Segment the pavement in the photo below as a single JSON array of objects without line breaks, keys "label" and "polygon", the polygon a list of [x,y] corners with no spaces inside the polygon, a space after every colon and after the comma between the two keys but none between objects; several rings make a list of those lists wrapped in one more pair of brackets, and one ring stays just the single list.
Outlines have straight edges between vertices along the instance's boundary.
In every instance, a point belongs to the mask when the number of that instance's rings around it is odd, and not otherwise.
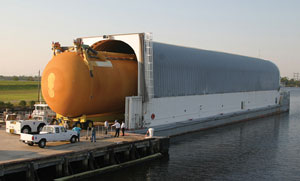
[{"label": "pavement", "polygon": [[[30,146],[20,141],[19,142],[20,135],[15,135],[5,132],[5,126],[0,127],[0,164],[13,161],[18,161],[32,158],[36,158],[46,156],[83,150],[85,149],[103,147],[124,142],[128,142],[141,140],[145,139],[144,135],[129,133],[125,133],[125,136],[116,137],[118,138],[113,137],[114,132],[110,132],[106,135],[98,134],[96,137],[96,142],[91,142],[90,139],[86,139],[86,136],[81,136],[80,142],[77,142],[72,144],[68,141],[58,142],[47,142],[46,148],[39,148],[38,145]],[[85,132],[83,130],[82,135],[85,135]]]}]

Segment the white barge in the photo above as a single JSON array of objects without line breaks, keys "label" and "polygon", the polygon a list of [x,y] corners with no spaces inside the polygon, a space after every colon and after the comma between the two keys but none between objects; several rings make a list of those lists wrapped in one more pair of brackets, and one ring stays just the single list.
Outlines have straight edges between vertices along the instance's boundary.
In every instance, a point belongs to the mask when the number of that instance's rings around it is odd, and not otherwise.
[{"label": "white barge", "polygon": [[[125,99],[125,122],[130,130],[137,132],[144,132],[150,127],[155,129],[155,134],[172,136],[201,129],[205,129],[235,122],[243,120],[247,120],[279,113],[289,111],[289,93],[283,92],[280,88],[280,75],[279,70],[275,64],[269,61],[255,58],[225,53],[178,46],[153,42],[151,33],[139,33],[135,34],[107,35],[104,36],[81,38],[82,44],[92,46],[98,44],[97,51],[135,54],[138,64],[137,95],[128,95]],[[96,63],[94,66],[104,66]]]}]

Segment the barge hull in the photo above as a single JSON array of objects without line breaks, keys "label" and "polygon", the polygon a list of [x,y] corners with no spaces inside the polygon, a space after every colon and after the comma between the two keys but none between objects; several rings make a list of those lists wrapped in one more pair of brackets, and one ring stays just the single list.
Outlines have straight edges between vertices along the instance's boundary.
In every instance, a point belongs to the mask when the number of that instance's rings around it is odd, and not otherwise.
[{"label": "barge hull", "polygon": [[[245,111],[239,111],[231,113],[222,114],[196,119],[187,120],[168,124],[153,126],[155,131],[155,135],[160,136],[167,136],[171,137],[189,133],[202,130],[218,127],[239,122],[257,119],[270,116],[289,112],[290,106],[290,92],[281,92],[281,98],[279,104],[265,107],[261,108],[249,109]],[[141,129],[137,130],[133,130],[132,132],[142,134],[146,133],[148,129]]]}]

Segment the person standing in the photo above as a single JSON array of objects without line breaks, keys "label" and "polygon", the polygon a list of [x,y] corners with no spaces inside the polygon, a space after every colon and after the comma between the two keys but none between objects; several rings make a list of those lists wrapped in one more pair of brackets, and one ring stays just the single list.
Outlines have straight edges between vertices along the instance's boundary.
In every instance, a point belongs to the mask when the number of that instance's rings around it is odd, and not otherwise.
[{"label": "person standing", "polygon": [[115,119],[115,124],[111,126],[113,127],[117,127],[116,128],[115,136],[113,137],[119,137],[120,127],[120,125],[118,121],[116,120]]},{"label": "person standing", "polygon": [[68,123],[67,121],[64,121],[64,125],[63,125],[66,130],[69,128]]},{"label": "person standing", "polygon": [[108,128],[109,126],[108,121],[105,121],[104,123],[105,133],[107,136]]},{"label": "person standing", "polygon": [[124,121],[122,121],[121,128],[122,132],[122,136],[126,135],[125,134],[125,129],[126,127]]},{"label": "person standing", "polygon": [[78,132],[77,133],[78,142],[80,142],[80,134],[81,128],[79,127],[75,127],[71,130],[74,131]]},{"label": "person standing", "polygon": [[94,126],[91,128],[91,142],[96,142],[96,130]]}]

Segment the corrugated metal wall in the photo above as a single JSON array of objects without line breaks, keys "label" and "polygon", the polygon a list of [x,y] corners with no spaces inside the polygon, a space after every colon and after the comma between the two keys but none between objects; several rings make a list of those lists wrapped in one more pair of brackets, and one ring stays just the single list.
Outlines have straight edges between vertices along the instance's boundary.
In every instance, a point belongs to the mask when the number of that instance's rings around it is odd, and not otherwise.
[{"label": "corrugated metal wall", "polygon": [[279,87],[279,79],[280,75],[277,66],[271,62],[264,60],[237,55],[191,48],[177,46],[153,42],[153,63],[154,85],[154,97],[166,97],[175,96],[196,95],[220,93],[255,91],[270,90],[277,90]]}]

